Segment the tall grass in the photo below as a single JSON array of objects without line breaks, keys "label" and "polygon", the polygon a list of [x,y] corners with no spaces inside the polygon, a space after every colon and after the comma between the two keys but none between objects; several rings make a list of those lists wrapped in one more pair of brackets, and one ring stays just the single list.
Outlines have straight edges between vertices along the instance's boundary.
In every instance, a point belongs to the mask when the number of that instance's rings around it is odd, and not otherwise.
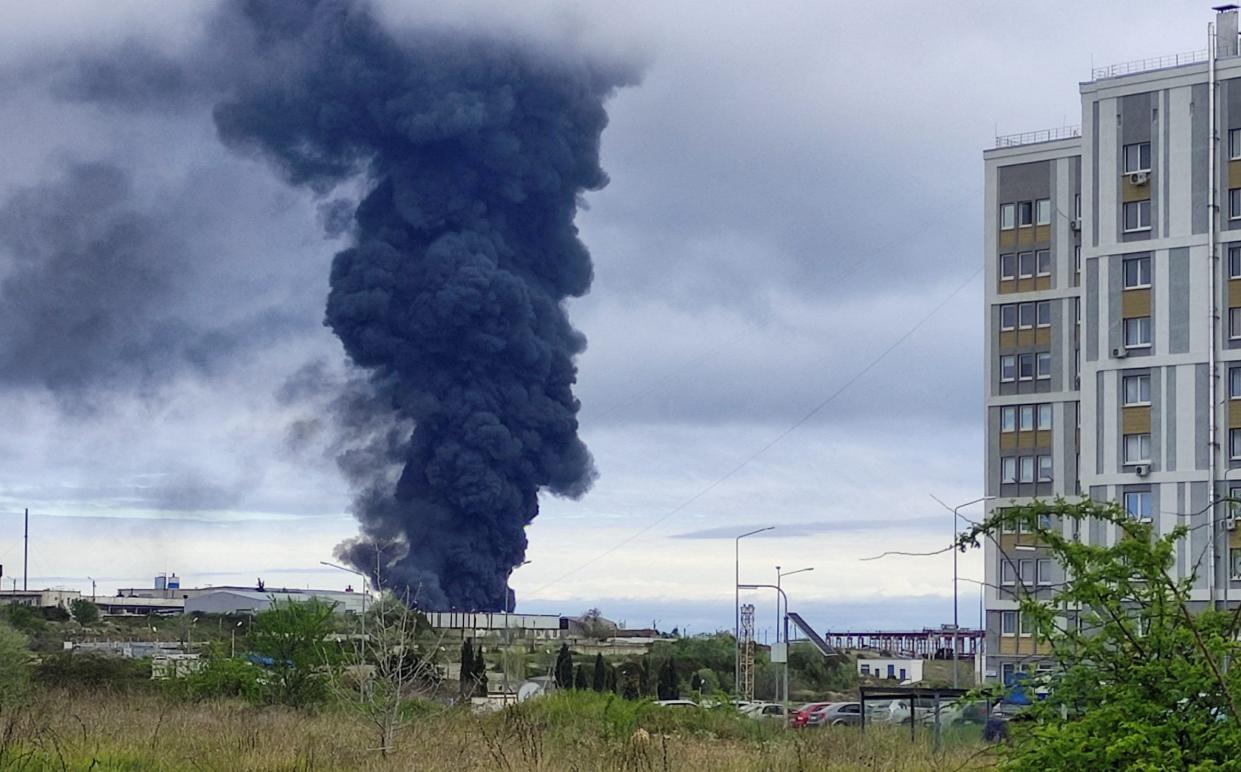
[{"label": "tall grass", "polygon": [[906,730],[873,726],[863,735],[851,728],[797,731],[740,717],[730,710],[678,710],[591,693],[558,694],[481,716],[463,708],[439,709],[422,715],[399,736],[396,751],[385,758],[376,751],[374,738],[353,715],[334,708],[311,713],[276,707],[258,708],[237,700],[185,702],[162,695],[54,690],[36,696],[17,710],[0,713],[0,770],[88,769],[97,770],[556,770],[950,770],[988,768],[992,758],[980,744],[957,744],[941,754],[933,752],[926,737],[911,745]]}]

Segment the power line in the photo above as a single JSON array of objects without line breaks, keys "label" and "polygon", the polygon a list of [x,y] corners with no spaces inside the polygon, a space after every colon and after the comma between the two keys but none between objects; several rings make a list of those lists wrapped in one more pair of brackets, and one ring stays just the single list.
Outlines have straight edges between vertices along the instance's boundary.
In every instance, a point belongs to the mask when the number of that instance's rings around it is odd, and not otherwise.
[{"label": "power line", "polygon": [[583,563],[531,592],[536,594],[553,586],[615,552],[687,508],[734,476],[824,409],[850,387],[873,369],[910,337],[972,282],[983,269],[979,267],[929,311],[855,374],[772,439],[747,456],[723,475],[660,517]]}]

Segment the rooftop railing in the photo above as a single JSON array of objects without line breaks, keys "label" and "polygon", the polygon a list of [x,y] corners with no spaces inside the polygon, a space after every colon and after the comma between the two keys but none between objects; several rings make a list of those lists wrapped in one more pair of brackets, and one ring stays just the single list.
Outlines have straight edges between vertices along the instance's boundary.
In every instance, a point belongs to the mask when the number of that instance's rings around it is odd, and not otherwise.
[{"label": "rooftop railing", "polygon": [[995,148],[1003,148],[1081,137],[1081,125],[1072,125],[1035,131],[1005,135],[995,137]]},{"label": "rooftop railing", "polygon": [[1130,61],[1092,69],[1093,80],[1118,77],[1143,72],[1203,62],[1207,60],[1209,53],[1207,49],[1193,51],[1152,58]]}]

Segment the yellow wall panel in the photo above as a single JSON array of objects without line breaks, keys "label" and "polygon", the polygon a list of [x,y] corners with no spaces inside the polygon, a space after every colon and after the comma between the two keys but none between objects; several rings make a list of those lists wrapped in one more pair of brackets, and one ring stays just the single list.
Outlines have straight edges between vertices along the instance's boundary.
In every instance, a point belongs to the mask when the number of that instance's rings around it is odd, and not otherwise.
[{"label": "yellow wall panel", "polygon": [[1017,230],[1017,240],[1018,246],[1031,246],[1035,243],[1033,227],[1028,226],[1026,227],[1019,227]]},{"label": "yellow wall panel", "polygon": [[1003,349],[1015,347],[1017,344],[1017,332],[1012,330],[1008,331],[1001,331],[999,334],[998,343],[999,347]]},{"label": "yellow wall panel", "polygon": [[1241,280],[1230,280],[1228,284],[1228,305],[1231,307],[1241,307]]},{"label": "yellow wall panel", "polygon": [[1241,161],[1233,160],[1229,162],[1228,171],[1228,188],[1241,188]]},{"label": "yellow wall panel", "polygon": [[1000,280],[998,284],[998,292],[1001,294],[1013,293],[1018,291],[1017,280],[1014,279],[1010,280]]},{"label": "yellow wall panel", "polygon": [[1051,229],[1050,225],[1035,225],[1034,237],[1035,243],[1044,244],[1050,242],[1051,236]]},{"label": "yellow wall panel", "polygon": [[1001,249],[1006,249],[1015,247],[1017,243],[1017,232],[1014,228],[1007,230],[1001,230],[999,238],[999,245]]},{"label": "yellow wall panel", "polygon": [[1135,185],[1130,182],[1129,175],[1123,175],[1122,180],[1122,196],[1121,200],[1126,203],[1130,202],[1143,200],[1151,198],[1151,190],[1153,183],[1153,177],[1144,185]]},{"label": "yellow wall panel", "polygon": [[1051,289],[1052,285],[1050,276],[1035,277],[1035,289],[1040,290],[1046,290]]},{"label": "yellow wall panel", "polygon": [[1014,432],[1001,432],[999,444],[1001,450],[1011,450],[1017,448],[1017,434]]},{"label": "yellow wall panel", "polygon": [[1229,399],[1228,418],[1229,428],[1241,428],[1241,400],[1233,400]]},{"label": "yellow wall panel", "polygon": [[1048,326],[1041,328],[1036,328],[1035,333],[1035,338],[1034,343],[1037,345],[1050,345],[1051,341],[1051,330]]}]

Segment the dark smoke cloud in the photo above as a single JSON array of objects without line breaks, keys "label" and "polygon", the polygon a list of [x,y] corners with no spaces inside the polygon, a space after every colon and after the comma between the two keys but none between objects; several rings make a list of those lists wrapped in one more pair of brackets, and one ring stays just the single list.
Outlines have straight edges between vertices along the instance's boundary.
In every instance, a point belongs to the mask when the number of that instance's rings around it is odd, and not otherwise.
[{"label": "dark smoke cloud", "polygon": [[128,173],[110,163],[69,164],[60,178],[15,192],[0,208],[0,387],[47,389],[72,411],[89,410],[98,396],[117,389],[147,395],[181,371],[213,375],[236,353],[279,335],[289,324],[282,314],[269,310],[229,320],[204,320],[186,307],[201,279],[188,223],[139,201]]},{"label": "dark smoke cloud", "polygon": [[[354,505],[363,536],[340,548],[341,557],[416,597],[422,606],[479,609],[512,608],[507,576],[525,558],[525,528],[537,514],[540,489],[575,498],[586,491],[595,475],[591,456],[578,436],[575,358],[586,342],[567,320],[563,302],[589,291],[592,263],[573,222],[581,194],[608,182],[599,164],[599,137],[607,121],[603,103],[616,87],[632,81],[631,73],[493,38],[427,30],[397,37],[382,28],[365,4],[323,0],[294,3],[245,2],[230,6],[251,29],[258,56],[233,94],[214,109],[218,133],[228,146],[267,157],[290,182],[324,193],[362,173],[370,186],[352,222],[353,246],[337,254],[333,265],[326,319],[354,363],[370,372],[367,393],[337,414],[365,440],[340,456],[340,466],[360,490]],[[398,429],[412,420],[412,436]]]}]

